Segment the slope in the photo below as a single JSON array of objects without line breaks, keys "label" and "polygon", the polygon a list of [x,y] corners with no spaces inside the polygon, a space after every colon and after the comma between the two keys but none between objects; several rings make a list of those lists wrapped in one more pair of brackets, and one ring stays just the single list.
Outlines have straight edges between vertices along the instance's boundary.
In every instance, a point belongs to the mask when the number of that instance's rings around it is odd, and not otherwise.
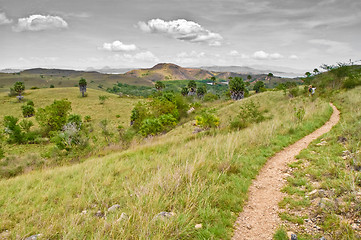
[{"label": "slope", "polygon": [[[83,163],[40,172],[34,172],[8,180],[0,180],[0,233],[12,238],[21,238],[36,234],[43,234],[43,238],[112,238],[137,239],[141,238],[162,239],[203,239],[220,238],[227,239],[231,236],[233,223],[241,210],[251,181],[268,158],[276,152],[322,125],[332,113],[327,103],[296,98],[288,99],[280,92],[265,92],[239,102],[227,102],[217,108],[217,113],[220,117],[222,125],[219,130],[193,135],[192,123],[187,123],[162,136],[147,140],[144,145],[136,146],[122,153],[116,153],[103,157],[90,159]],[[251,100],[259,102],[263,110],[267,109],[270,119],[240,131],[228,131],[229,119],[233,117],[240,111],[240,107]],[[295,108],[304,108],[306,113],[302,122],[294,121]],[[111,211],[107,208],[115,204],[119,205],[116,211]],[[195,228],[195,224],[202,224],[201,228]]]}]

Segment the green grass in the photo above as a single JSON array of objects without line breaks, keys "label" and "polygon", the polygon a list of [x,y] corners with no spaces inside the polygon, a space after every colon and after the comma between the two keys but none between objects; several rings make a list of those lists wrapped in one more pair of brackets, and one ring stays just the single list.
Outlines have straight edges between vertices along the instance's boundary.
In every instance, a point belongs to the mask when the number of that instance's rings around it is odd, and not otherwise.
[{"label": "green grass", "polygon": [[[279,204],[287,209],[287,214],[302,214],[306,211],[311,217],[320,216],[323,220],[317,223],[322,229],[327,239],[360,239],[361,235],[359,230],[355,230],[352,226],[354,220],[360,218],[361,202],[359,194],[361,191],[361,173],[359,168],[361,161],[360,147],[361,137],[361,88],[358,87],[352,90],[343,91],[333,96],[333,102],[341,112],[341,121],[331,131],[320,138],[311,143],[309,147],[301,152],[298,157],[299,161],[290,166],[294,169],[293,176],[288,178],[288,185],[284,188],[284,192],[290,194]],[[321,190],[327,194],[322,197],[330,199],[324,208],[313,205],[307,209],[298,208],[294,208],[292,204],[299,202],[309,202],[307,194],[315,189]],[[305,239],[314,239],[308,234],[302,231],[298,234]],[[324,140],[325,144],[318,144]]]},{"label": "green grass", "polygon": [[[318,128],[328,119],[333,111],[326,102],[298,98],[289,100],[280,92],[266,92],[238,102],[227,102],[217,105],[217,114],[221,120],[220,129],[196,135],[192,133],[194,127],[190,121],[164,135],[146,140],[140,145],[134,145],[126,151],[118,152],[102,157],[93,157],[83,163],[41,171],[36,171],[7,180],[0,180],[0,232],[8,230],[11,238],[25,237],[42,232],[44,238],[93,239],[228,239],[232,236],[234,222],[247,197],[246,193],[251,182],[268,158],[285,147]],[[240,131],[229,131],[229,119],[237,115],[241,105],[250,100],[259,102],[263,109],[268,109],[271,119],[254,125]],[[294,117],[294,107],[301,105],[307,110],[303,122],[298,122]],[[162,211],[174,212],[176,215],[166,220],[155,220],[154,216]],[[119,203],[120,209],[113,213],[107,213],[106,208]],[[106,219],[93,216],[98,210],[107,214]],[[117,221],[123,212],[130,217],[124,221]],[[195,229],[195,224],[202,224],[202,229]],[[290,128],[294,129],[293,134],[287,134]],[[87,210],[87,214],[81,214],[82,210]]]}]

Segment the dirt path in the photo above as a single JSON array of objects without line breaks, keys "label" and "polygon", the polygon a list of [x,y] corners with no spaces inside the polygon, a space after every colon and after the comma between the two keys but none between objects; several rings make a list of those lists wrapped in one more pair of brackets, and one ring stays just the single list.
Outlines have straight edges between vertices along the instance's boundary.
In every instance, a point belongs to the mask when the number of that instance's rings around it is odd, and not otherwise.
[{"label": "dirt path", "polygon": [[277,204],[283,199],[284,194],[280,192],[285,183],[287,164],[293,161],[296,155],[298,155],[300,151],[307,147],[311,142],[330,130],[340,119],[340,113],[335,106],[331,104],[334,112],[328,122],[325,123],[322,127],[281,151],[271,158],[268,161],[250,187],[248,194],[248,200],[243,210],[240,214],[235,224],[235,231],[232,239],[237,240],[249,240],[258,239],[271,240],[276,229],[279,225],[280,221],[278,214],[279,209]]}]

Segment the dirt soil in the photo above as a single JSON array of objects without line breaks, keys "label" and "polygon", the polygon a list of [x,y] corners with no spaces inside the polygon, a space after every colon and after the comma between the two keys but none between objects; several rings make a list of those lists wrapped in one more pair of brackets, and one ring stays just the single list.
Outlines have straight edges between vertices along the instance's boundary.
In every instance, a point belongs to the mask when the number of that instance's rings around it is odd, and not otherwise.
[{"label": "dirt soil", "polygon": [[275,232],[281,221],[278,215],[279,211],[278,203],[284,198],[285,194],[280,191],[286,182],[288,164],[295,160],[295,156],[299,154],[301,150],[305,149],[314,140],[331,130],[332,127],[337,124],[340,118],[340,113],[335,106],[331,104],[333,111],[331,118],[322,127],[281,151],[268,160],[266,164],[262,169],[257,177],[253,182],[249,189],[248,196],[248,200],[238,218],[235,224],[235,231],[232,239],[237,240],[247,240],[260,239],[271,240]]}]

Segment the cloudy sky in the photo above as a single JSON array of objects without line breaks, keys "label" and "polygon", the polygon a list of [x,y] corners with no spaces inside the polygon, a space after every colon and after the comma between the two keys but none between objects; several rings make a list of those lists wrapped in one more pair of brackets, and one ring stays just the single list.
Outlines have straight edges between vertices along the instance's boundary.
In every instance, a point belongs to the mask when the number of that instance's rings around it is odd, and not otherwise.
[{"label": "cloudy sky", "polygon": [[361,0],[188,0],[75,0],[0,0],[0,69],[7,68],[51,67],[81,69],[89,67],[149,67],[159,62],[170,62],[185,66],[235,65],[240,66],[280,66],[310,70],[324,63],[330,64],[361,59]]}]

